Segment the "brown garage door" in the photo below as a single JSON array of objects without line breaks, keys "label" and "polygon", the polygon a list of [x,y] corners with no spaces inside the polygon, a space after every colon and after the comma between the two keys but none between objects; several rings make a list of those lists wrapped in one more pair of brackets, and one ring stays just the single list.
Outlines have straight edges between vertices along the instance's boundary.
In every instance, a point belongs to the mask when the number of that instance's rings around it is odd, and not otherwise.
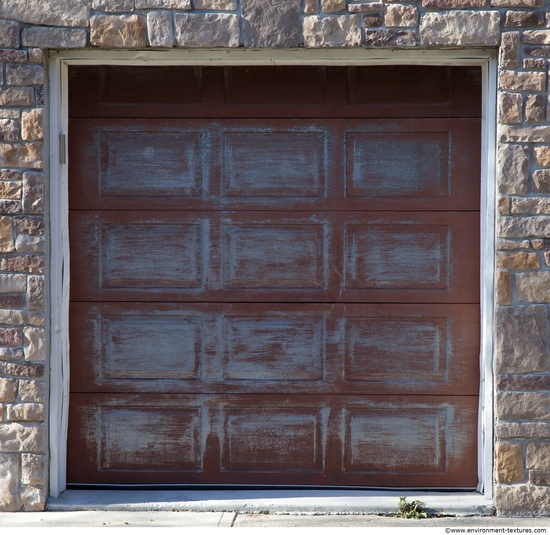
[{"label": "brown garage door", "polygon": [[75,484],[226,484],[474,487],[477,483],[477,438],[479,317],[480,72],[478,68],[462,67],[187,67],[183,68],[83,67],[71,68],[70,107],[71,380],[68,482]]}]

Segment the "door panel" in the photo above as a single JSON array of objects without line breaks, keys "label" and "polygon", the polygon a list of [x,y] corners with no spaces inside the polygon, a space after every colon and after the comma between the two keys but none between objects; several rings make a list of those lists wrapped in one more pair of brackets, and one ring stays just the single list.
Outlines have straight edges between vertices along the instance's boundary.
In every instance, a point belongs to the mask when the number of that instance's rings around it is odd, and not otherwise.
[{"label": "door panel", "polygon": [[469,396],[363,396],[359,398],[354,396],[222,395],[164,396],[156,394],[73,394],[70,418],[73,423],[69,459],[69,481],[133,483],[182,483],[233,484],[246,482],[252,484],[323,485],[328,484],[372,486],[413,486],[422,481],[424,486],[473,487],[477,480],[477,398]]},{"label": "door panel", "polygon": [[299,66],[225,67],[121,67],[70,67],[69,174],[71,273],[70,337],[71,378],[68,475],[69,484],[280,485],[476,488],[479,352],[480,67],[407,66],[345,67]]}]

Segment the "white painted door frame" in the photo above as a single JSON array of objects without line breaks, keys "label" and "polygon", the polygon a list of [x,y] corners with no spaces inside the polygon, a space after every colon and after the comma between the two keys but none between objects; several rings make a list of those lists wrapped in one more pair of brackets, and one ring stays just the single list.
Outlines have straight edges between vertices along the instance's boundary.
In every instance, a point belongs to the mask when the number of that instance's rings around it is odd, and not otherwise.
[{"label": "white painted door frame", "polygon": [[497,74],[496,49],[453,50],[369,50],[359,49],[291,49],[261,50],[239,49],[198,49],[159,51],[105,51],[90,49],[75,51],[51,52],[49,56],[49,138],[45,141],[49,147],[50,162],[49,201],[50,253],[49,257],[51,322],[50,327],[49,486],[51,496],[56,497],[66,489],[66,474],[69,386],[69,296],[68,183],[68,69],[70,65],[261,65],[304,65],[337,66],[406,64],[411,65],[478,65],[482,70],[481,207],[481,302],[480,397],[478,452],[478,491],[488,500],[492,499],[493,485],[493,331],[494,305],[495,213],[495,181]]}]

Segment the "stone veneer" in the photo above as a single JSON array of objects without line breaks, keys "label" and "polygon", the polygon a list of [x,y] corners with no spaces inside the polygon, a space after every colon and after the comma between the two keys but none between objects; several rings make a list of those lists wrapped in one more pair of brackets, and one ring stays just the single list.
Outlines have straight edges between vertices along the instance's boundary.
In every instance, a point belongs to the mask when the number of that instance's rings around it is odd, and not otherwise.
[{"label": "stone veneer", "polygon": [[380,0],[376,1],[315,0],[0,0],[0,331],[0,511],[43,510],[47,497],[47,484],[48,310],[45,305],[44,284],[48,263],[44,239],[47,226],[45,195],[47,154],[43,154],[43,119],[46,49],[98,47],[108,49],[195,47],[306,47],[354,47],[404,49],[464,47],[499,47],[497,188],[499,193],[498,208],[496,275],[495,454],[495,503],[499,514],[550,515],[550,173],[550,131],[547,78],[550,49],[550,18],[543,0]]}]

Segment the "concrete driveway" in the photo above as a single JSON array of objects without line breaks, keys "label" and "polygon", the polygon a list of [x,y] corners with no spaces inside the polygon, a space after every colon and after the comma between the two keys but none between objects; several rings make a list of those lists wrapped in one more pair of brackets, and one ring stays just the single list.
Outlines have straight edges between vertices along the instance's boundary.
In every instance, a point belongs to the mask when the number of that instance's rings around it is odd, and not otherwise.
[{"label": "concrete driveway", "polygon": [[485,516],[472,516],[446,517],[417,520],[374,515],[350,514],[271,514],[228,512],[156,511],[77,511],[55,512],[40,512],[0,513],[0,527],[25,527],[29,528],[46,527],[141,527],[155,527],[250,528],[279,527],[283,528],[296,527],[321,527],[330,528],[353,527],[385,527],[406,528],[445,527],[528,528],[547,528],[550,532],[550,517],[530,518],[509,518]]}]

